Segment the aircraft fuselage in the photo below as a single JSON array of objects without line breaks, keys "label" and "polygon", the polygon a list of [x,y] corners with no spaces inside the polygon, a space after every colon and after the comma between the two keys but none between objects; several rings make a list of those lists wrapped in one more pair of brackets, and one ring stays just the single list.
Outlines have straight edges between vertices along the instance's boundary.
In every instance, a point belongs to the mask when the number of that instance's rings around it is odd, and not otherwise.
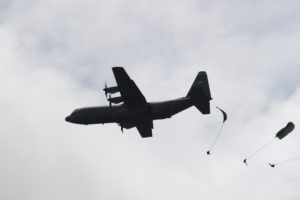
[{"label": "aircraft fuselage", "polygon": [[134,127],[137,123],[142,122],[148,120],[155,120],[169,118],[173,115],[178,113],[192,106],[193,104],[192,100],[187,97],[177,99],[168,101],[147,103],[144,107],[132,108],[127,108],[124,104],[118,105],[80,108],[73,111],[65,120],[72,123],[89,125],[87,124],[119,123],[122,127],[126,128],[130,128]]}]

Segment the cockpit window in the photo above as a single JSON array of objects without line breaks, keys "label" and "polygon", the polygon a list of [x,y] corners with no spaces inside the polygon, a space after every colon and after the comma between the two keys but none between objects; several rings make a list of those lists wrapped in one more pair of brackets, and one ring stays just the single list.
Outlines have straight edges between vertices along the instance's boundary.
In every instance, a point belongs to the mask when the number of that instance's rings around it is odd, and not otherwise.
[{"label": "cockpit window", "polygon": [[80,110],[81,109],[75,109],[71,114],[71,115],[76,113],[76,112]]}]

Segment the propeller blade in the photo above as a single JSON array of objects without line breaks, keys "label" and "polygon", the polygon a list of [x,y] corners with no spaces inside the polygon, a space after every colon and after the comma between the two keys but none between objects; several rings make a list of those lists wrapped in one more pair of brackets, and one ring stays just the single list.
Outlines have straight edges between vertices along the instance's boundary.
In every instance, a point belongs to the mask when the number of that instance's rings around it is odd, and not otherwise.
[{"label": "propeller blade", "polygon": [[111,94],[109,94],[109,99],[108,99],[110,107],[112,106],[112,102],[110,101],[111,97]]},{"label": "propeller blade", "polygon": [[103,89],[105,92],[106,98],[107,96],[107,83],[105,81],[105,88]]}]

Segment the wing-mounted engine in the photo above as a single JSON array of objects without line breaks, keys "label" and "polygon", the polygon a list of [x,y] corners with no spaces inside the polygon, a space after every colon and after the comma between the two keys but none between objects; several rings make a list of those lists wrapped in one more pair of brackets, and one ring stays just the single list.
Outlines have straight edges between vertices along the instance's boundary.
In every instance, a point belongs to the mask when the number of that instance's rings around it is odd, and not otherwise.
[{"label": "wing-mounted engine", "polygon": [[105,88],[103,89],[105,93],[106,97],[107,95],[108,94],[112,94],[116,93],[120,91],[118,86],[108,87],[107,86],[106,82],[105,84]]},{"label": "wing-mounted engine", "polygon": [[109,101],[110,107],[112,103],[115,104],[122,103],[123,102],[123,98],[121,97],[111,97],[111,96],[110,94],[108,99],[107,100]]}]

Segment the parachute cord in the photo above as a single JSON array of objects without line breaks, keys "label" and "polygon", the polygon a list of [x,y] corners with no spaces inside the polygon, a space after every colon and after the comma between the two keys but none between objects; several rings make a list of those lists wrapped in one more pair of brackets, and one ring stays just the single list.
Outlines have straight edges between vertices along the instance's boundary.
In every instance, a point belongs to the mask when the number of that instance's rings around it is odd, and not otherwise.
[{"label": "parachute cord", "polygon": [[212,150],[220,135],[222,131],[224,123],[222,123],[222,124],[217,135],[214,140],[209,149],[207,152],[208,156],[209,155],[211,150]]},{"label": "parachute cord", "polygon": [[245,159],[246,160],[250,159],[251,158],[261,151],[265,148],[272,142],[273,142],[273,140],[277,137],[273,138],[272,137],[272,141],[271,139],[270,141],[266,143],[256,151]]},{"label": "parachute cord", "polygon": [[275,165],[279,165],[292,161],[296,160],[300,158],[300,155],[296,156],[295,156],[286,160],[284,160],[280,162],[273,164]]}]

